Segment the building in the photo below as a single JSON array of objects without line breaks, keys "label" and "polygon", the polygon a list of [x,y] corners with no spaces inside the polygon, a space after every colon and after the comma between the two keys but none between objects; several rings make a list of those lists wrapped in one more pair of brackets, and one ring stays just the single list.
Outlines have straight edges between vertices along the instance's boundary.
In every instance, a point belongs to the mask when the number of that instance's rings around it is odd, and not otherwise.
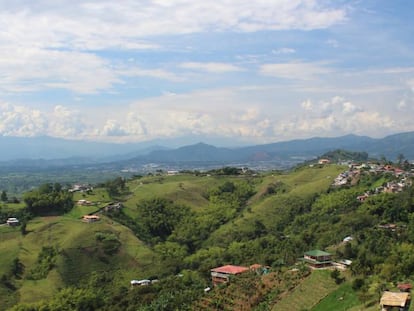
[{"label": "building", "polygon": [[397,286],[398,289],[402,292],[410,292],[412,288],[412,284],[408,283],[399,283]]},{"label": "building", "polygon": [[100,220],[100,217],[96,215],[84,215],[82,219],[82,221],[89,223],[95,222]]},{"label": "building", "polygon": [[220,284],[224,284],[229,282],[231,276],[237,275],[243,273],[250,270],[249,269],[248,267],[247,267],[231,265],[227,265],[219,267],[210,270],[211,272],[211,276],[213,285],[216,286]]},{"label": "building", "polygon": [[410,302],[410,294],[406,292],[395,292],[385,291],[382,296],[380,300],[380,304],[381,308],[382,311],[395,310],[396,307],[397,309],[398,310],[402,311],[404,310],[408,310]]},{"label": "building", "polygon": [[131,286],[135,287],[136,286],[147,286],[151,284],[151,280],[145,279],[141,280],[131,280],[130,282]]},{"label": "building", "polygon": [[318,160],[318,164],[329,164],[331,161],[328,159],[322,159],[324,158]]},{"label": "building", "polygon": [[13,226],[18,226],[20,224],[18,219],[16,218],[8,218],[6,222],[8,224],[6,225]]},{"label": "building", "polygon": [[94,204],[93,202],[83,199],[77,201],[77,205],[84,206],[90,206]]},{"label": "building", "polygon": [[320,268],[327,267],[332,265],[332,254],[329,253],[321,250],[313,250],[305,252],[304,256],[302,260],[312,267],[315,268]]},{"label": "building", "polygon": [[121,210],[123,206],[122,207],[122,203],[118,202],[114,202],[116,203],[110,203],[106,206],[104,207],[104,211],[106,212],[113,211],[117,211]]}]

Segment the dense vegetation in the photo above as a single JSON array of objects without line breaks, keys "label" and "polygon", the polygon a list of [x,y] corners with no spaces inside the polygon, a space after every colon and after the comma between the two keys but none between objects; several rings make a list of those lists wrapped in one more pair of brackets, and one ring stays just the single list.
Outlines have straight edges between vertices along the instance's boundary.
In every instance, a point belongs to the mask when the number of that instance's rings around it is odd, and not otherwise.
[{"label": "dense vegetation", "polygon": [[[102,184],[88,193],[76,193],[74,197],[57,184],[46,184],[24,195],[25,210],[31,217],[27,224],[27,232],[23,235],[18,228],[0,228],[2,258],[0,294],[2,305],[17,310],[167,310],[237,309],[249,297],[248,309],[271,310],[289,302],[289,298],[299,286],[306,288],[306,280],[310,281],[308,268],[296,263],[306,250],[321,249],[331,252],[337,260],[346,259],[354,261],[349,270],[314,277],[321,277],[326,287],[323,291],[326,295],[336,290],[346,290],[352,299],[346,301],[350,307],[360,305],[366,309],[377,304],[382,289],[395,287],[396,282],[412,282],[414,274],[414,188],[408,184],[397,193],[375,193],[375,189],[398,179],[394,174],[387,172],[372,172],[365,167],[344,186],[332,187],[333,178],[348,168],[344,166],[328,165],[298,168],[290,172],[268,172],[262,175],[230,168],[225,168],[201,174],[190,172],[175,176],[157,175],[127,179],[117,178]],[[271,274],[264,276],[249,274],[230,285],[229,290],[217,288],[206,296],[203,289],[210,285],[209,270],[217,266],[232,264],[249,266],[258,263],[271,267]],[[122,201],[123,209],[102,211],[100,223],[83,224],[79,218],[84,210],[89,212],[99,211],[105,200],[109,203],[115,200]],[[129,281],[136,278],[158,280],[149,286],[130,288]],[[97,201],[93,207],[74,206],[73,202],[80,199]],[[355,199],[366,192],[373,193],[365,201]],[[348,236],[354,237],[350,243],[344,243],[343,239]],[[308,301],[309,309],[323,297],[316,302]],[[299,268],[293,275],[291,267]],[[36,290],[32,282],[39,282]],[[332,311],[332,302],[326,303]]]}]

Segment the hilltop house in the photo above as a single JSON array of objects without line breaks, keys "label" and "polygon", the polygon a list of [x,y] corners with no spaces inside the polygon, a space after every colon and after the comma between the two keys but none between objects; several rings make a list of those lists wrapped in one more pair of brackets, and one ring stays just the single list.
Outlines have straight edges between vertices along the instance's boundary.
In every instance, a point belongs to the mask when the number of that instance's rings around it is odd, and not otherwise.
[{"label": "hilltop house", "polygon": [[302,260],[308,264],[310,266],[314,268],[320,268],[327,267],[332,265],[332,256],[330,253],[320,250],[313,250],[305,252],[304,256]]},{"label": "hilltop house", "polygon": [[249,271],[249,268],[247,267],[231,265],[227,265],[219,267],[210,270],[211,272],[211,276],[213,285],[215,286],[229,282],[231,276],[236,275]]},{"label": "hilltop house", "polygon": [[331,161],[328,159],[323,158],[318,160],[318,164],[329,164]]}]

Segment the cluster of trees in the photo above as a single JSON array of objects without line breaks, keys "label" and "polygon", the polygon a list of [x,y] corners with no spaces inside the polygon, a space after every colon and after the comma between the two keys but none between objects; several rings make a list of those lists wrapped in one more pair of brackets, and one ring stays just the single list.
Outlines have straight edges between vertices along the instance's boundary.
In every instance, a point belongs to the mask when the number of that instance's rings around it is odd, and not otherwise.
[{"label": "cluster of trees", "polygon": [[109,195],[113,197],[116,196],[118,196],[123,193],[126,189],[126,179],[121,177],[116,177],[115,179],[109,180],[102,184],[100,185],[107,189]]},{"label": "cluster of trees", "polygon": [[34,215],[48,215],[52,214],[56,215],[65,213],[69,211],[73,208],[73,199],[72,194],[65,189],[58,183],[46,183],[33,190],[28,192],[23,195],[23,199],[27,207],[28,212]]}]

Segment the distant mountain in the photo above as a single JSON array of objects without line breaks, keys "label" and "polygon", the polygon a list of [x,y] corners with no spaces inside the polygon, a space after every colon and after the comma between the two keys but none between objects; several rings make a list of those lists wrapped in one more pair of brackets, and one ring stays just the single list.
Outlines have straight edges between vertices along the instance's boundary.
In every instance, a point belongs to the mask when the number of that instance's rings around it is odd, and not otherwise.
[{"label": "distant mountain", "polygon": [[[44,160],[76,158],[82,158],[82,162],[86,161],[93,162],[98,162],[121,159],[125,159],[126,154],[129,158],[147,153],[154,150],[152,147],[156,144],[150,142],[122,144],[96,142],[84,141],[70,140],[48,137],[16,137],[0,136],[0,161],[7,161],[19,159]],[[158,148],[165,149],[163,146]]]},{"label": "distant mountain", "polygon": [[267,144],[235,148],[218,148],[211,145],[200,143],[171,150],[157,150],[145,155],[140,156],[130,160],[141,163],[148,162],[176,163],[179,162],[244,162],[267,161],[278,161],[293,159],[305,159],[314,158],[326,152],[338,149],[342,149],[355,152],[367,152],[370,157],[384,157],[391,160],[395,160],[402,153],[406,159],[410,160],[414,159],[414,132],[391,135],[381,139],[376,139],[364,136],[350,135],[332,138],[324,138],[320,137]]},{"label": "distant mountain", "polygon": [[192,162],[197,163],[221,163],[225,165],[229,163],[239,163],[277,161],[286,161],[315,158],[329,151],[340,149],[357,152],[367,152],[370,157],[384,157],[393,161],[401,154],[408,160],[414,160],[414,132],[407,132],[388,136],[380,139],[376,139],[365,136],[350,135],[329,138],[319,137],[243,147],[217,147],[204,143],[199,143],[176,148],[170,148],[160,145],[158,141],[122,144],[67,140],[48,137],[23,138],[19,137],[0,137],[0,166],[9,165],[18,165],[23,162],[29,166],[51,166],[106,163],[117,163],[116,167],[133,163],[139,164],[152,163],[187,163]]}]

